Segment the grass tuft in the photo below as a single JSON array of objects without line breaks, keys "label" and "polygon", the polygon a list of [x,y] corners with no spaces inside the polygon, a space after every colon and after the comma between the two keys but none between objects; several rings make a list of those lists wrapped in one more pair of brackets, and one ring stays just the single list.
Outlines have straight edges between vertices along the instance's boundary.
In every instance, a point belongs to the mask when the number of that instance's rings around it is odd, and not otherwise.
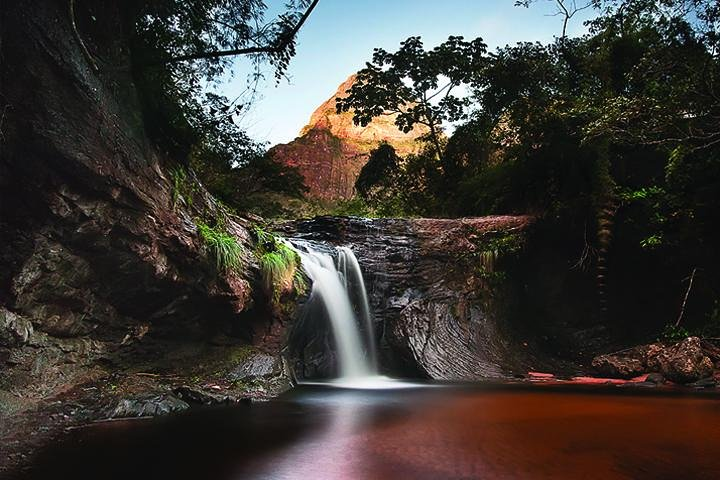
[{"label": "grass tuft", "polygon": [[198,223],[198,231],[209,253],[215,258],[217,271],[237,271],[241,268],[242,264],[243,247],[234,237],[217,227],[214,228],[204,223]]},{"label": "grass tuft", "polygon": [[259,258],[265,290],[275,303],[279,302],[282,294],[294,288],[297,291],[305,291],[307,287],[307,282],[301,269],[299,256],[293,249],[273,235],[257,227],[253,230],[258,241],[256,253]]}]

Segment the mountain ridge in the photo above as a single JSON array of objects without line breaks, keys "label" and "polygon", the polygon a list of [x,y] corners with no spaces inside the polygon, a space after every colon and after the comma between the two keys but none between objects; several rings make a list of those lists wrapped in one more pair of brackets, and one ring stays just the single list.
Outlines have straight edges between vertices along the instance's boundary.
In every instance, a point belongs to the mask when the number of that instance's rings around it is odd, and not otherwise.
[{"label": "mountain ridge", "polygon": [[354,185],[360,171],[367,161],[371,151],[384,141],[392,145],[401,157],[420,151],[416,139],[425,133],[424,129],[416,129],[408,133],[401,132],[395,124],[396,114],[378,117],[366,126],[354,125],[352,112],[337,113],[335,105],[336,98],[344,96],[357,79],[353,73],[340,85],[335,93],[324,102],[313,112],[307,125],[302,128],[297,138],[286,144],[280,144],[271,148],[269,153],[276,160],[288,166],[297,168],[309,190],[307,197],[331,201],[351,198],[355,192]]}]

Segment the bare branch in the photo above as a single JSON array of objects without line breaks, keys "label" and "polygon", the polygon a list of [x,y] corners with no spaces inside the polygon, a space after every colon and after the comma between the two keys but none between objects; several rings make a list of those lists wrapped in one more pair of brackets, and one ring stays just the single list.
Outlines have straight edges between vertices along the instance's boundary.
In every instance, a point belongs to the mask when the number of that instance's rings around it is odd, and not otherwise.
[{"label": "bare branch", "polygon": [[698,267],[694,267],[689,278],[689,284],[685,294],[680,313],[678,318],[675,323],[675,327],[678,327],[684,315],[686,305],[691,289],[693,285],[694,278]]},{"label": "bare branch", "polygon": [[556,15],[563,15],[563,25],[562,30],[561,39],[565,39],[567,34],[567,27],[571,19],[579,12],[587,9],[593,6],[591,1],[580,7],[578,7],[575,0],[571,1],[571,6],[568,6],[566,0],[555,0],[556,5],[558,9]]},{"label": "bare branch", "polygon": [[175,63],[185,61],[191,61],[201,59],[218,58],[222,57],[266,53],[270,54],[281,52],[287,48],[293,40],[320,0],[314,0],[303,14],[301,18],[289,32],[281,38],[279,42],[273,45],[266,45],[219,51],[207,52],[200,52],[192,54],[178,56],[167,60],[166,63]]}]

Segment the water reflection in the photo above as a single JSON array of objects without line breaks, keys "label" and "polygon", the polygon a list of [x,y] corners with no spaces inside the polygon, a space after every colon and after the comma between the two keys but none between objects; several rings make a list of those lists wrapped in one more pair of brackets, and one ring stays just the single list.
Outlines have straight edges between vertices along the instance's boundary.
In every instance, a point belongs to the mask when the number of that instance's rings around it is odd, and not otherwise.
[{"label": "water reflection", "polygon": [[362,450],[357,448],[358,440],[366,424],[371,422],[377,402],[365,395],[359,395],[351,391],[346,391],[330,396],[315,396],[304,400],[316,406],[322,406],[323,427],[306,437],[299,443],[294,444],[283,450],[273,452],[272,461],[261,461],[259,466],[252,466],[246,469],[241,469],[236,478],[281,479],[363,478],[361,471],[364,461]]},{"label": "water reflection", "polygon": [[365,390],[302,386],[280,399],[251,407],[208,410],[153,421],[99,426],[75,432],[61,444],[51,446],[36,459],[37,469],[27,478],[120,479],[166,478],[219,479],[476,479],[720,479],[720,402],[717,396],[636,394],[624,390],[576,389],[556,387],[534,388],[485,385],[469,387],[420,388]]}]

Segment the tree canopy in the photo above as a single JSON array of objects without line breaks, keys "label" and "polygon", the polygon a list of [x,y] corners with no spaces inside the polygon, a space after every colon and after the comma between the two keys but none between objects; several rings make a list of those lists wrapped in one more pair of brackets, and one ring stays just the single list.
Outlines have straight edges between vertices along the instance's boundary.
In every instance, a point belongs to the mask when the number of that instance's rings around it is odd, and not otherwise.
[{"label": "tree canopy", "polygon": [[[377,50],[371,63],[357,75],[360,82],[350,90],[348,99],[338,99],[338,110],[354,109],[356,123],[365,124],[376,116],[405,108],[397,126],[405,130],[417,122],[457,121],[455,130],[445,142],[430,143],[430,153],[396,160],[403,175],[379,178],[374,186],[365,183],[374,176],[361,172],[364,193],[378,188],[393,194],[385,201],[406,214],[435,215],[469,215],[531,213],[558,220],[566,228],[580,231],[578,247],[579,268],[597,267],[599,285],[604,288],[605,257],[612,241],[618,249],[671,264],[668,270],[686,275],[696,267],[710,269],[719,261],[713,245],[720,241],[715,213],[720,210],[720,73],[718,31],[720,2],[713,0],[599,0],[591,2],[597,16],[589,22],[589,33],[577,38],[568,38],[563,30],[553,43],[519,43],[487,52],[481,39],[467,42],[452,36],[447,43],[427,53],[418,37],[410,37],[395,54]],[[460,83],[468,85],[469,96],[428,107],[428,91],[442,88],[440,80],[447,78],[447,90]],[[720,283],[714,274],[706,282],[707,299],[716,298]],[[584,4],[556,1],[562,8],[584,8]],[[409,165],[424,165],[413,173],[421,178],[411,178]],[[422,184],[423,196],[406,194]]]},{"label": "tree canopy", "polygon": [[[320,0],[287,0],[274,18],[268,16],[268,6],[263,0],[171,0],[149,1],[135,0],[123,5],[131,49],[132,69],[140,95],[146,127],[153,138],[169,156],[185,166],[192,166],[210,191],[239,208],[243,208],[248,204],[242,200],[241,189],[252,178],[254,184],[294,196],[301,195],[302,187],[297,185],[298,173],[264,158],[266,147],[250,138],[241,127],[241,119],[253,99],[257,82],[263,75],[262,65],[272,66],[277,81],[282,79],[295,50],[298,33]],[[213,87],[230,76],[247,74],[247,90],[236,98],[230,99],[216,92]],[[236,72],[233,59],[239,55],[249,58],[253,67],[250,72]]]},{"label": "tree canopy", "polygon": [[434,146],[437,157],[442,158],[441,138],[443,122],[463,120],[468,100],[453,94],[455,88],[468,83],[471,75],[481,67],[487,46],[479,39],[468,42],[460,36],[450,36],[447,41],[429,51],[425,50],[420,37],[411,37],[404,41],[397,52],[391,54],[383,49],[375,49],[372,61],[362,70],[357,73],[357,80],[349,90],[348,95],[337,99],[338,113],[352,110],[355,123],[365,126],[378,115],[396,114],[396,125],[404,132],[409,132],[418,124],[426,126],[429,130],[427,139]]}]

